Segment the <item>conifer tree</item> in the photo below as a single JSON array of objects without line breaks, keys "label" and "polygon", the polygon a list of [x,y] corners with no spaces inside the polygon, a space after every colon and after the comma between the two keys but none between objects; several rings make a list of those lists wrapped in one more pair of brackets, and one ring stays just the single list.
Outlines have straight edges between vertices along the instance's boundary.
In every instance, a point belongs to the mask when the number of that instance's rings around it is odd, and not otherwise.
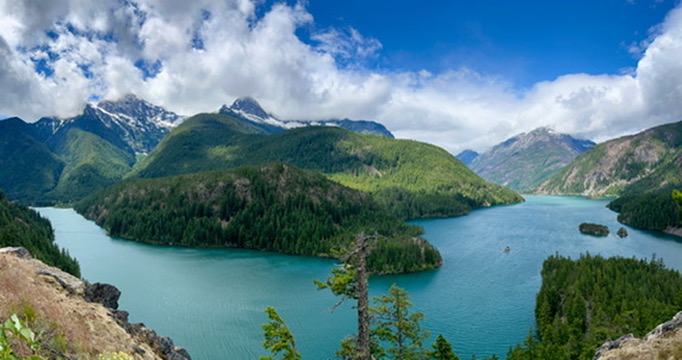
[{"label": "conifer tree", "polygon": [[430,357],[435,360],[461,360],[455,353],[452,348],[451,343],[447,341],[443,335],[438,335],[435,343],[431,346],[435,349],[430,352]]},{"label": "conifer tree", "polygon": [[[263,343],[263,347],[271,351],[273,355],[277,355],[282,352],[284,352],[282,360],[301,360],[301,357],[295,345],[295,341],[293,335],[288,328],[281,317],[277,313],[273,307],[268,306],[265,311],[268,315],[270,322],[262,326],[264,332],[265,340]],[[260,360],[274,360],[274,357],[260,357]]]},{"label": "conifer tree", "polygon": [[373,333],[381,342],[385,342],[392,345],[385,351],[391,359],[400,360],[412,360],[423,359],[426,355],[422,345],[429,335],[427,331],[422,330],[420,323],[424,318],[424,314],[420,312],[409,313],[412,305],[408,292],[394,284],[389,290],[388,294],[378,297],[372,299],[378,304],[372,307],[372,319],[374,324]]}]

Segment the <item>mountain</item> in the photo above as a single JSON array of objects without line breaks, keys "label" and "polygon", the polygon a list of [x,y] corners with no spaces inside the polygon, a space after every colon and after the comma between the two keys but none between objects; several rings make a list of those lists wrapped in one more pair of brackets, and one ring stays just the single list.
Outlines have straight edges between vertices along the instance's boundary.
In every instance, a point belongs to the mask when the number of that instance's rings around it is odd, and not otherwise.
[{"label": "mountain", "polygon": [[154,178],[203,171],[235,168],[248,165],[253,166],[275,161],[289,163],[300,168],[321,172],[331,179],[350,187],[370,193],[377,201],[391,209],[402,218],[415,218],[462,215],[478,207],[523,201],[521,197],[514,192],[486,182],[472,172],[458,160],[444,150],[435,146],[409,140],[401,140],[384,137],[363,135],[336,127],[320,126],[296,128],[270,135],[259,133],[260,129],[232,117],[222,114],[201,114],[188,119],[174,130],[144,159],[135,168],[130,177]]},{"label": "mountain", "polygon": [[336,119],[324,120],[304,121],[298,120],[284,121],[277,118],[273,115],[266,112],[255,99],[248,97],[243,97],[235,100],[231,106],[224,105],[220,108],[219,113],[230,116],[237,119],[242,119],[258,125],[268,133],[277,133],[291,128],[309,126],[332,126],[339,127],[362,134],[382,136],[393,138],[393,134],[389,131],[381,124],[376,122],[363,120]]},{"label": "mountain", "polygon": [[567,165],[581,153],[595,145],[592,141],[575,139],[569,135],[558,133],[547,127],[542,127],[527,133],[523,133],[506,140],[474,158],[469,165],[472,170],[482,177],[487,180],[518,191],[526,191],[536,187]]},{"label": "mountain", "polygon": [[12,199],[24,202],[31,202],[41,198],[48,192],[56,187],[61,174],[66,164],[44,144],[35,137],[31,126],[17,117],[0,121],[0,188]]},{"label": "mountain", "polygon": [[68,203],[82,198],[94,192],[120,181],[124,175],[131,171],[136,159],[134,154],[113,144],[90,132],[76,128],[68,128],[51,138],[49,142],[51,149],[65,164],[56,186],[44,195],[45,197],[60,203]]},{"label": "mountain", "polygon": [[0,121],[0,184],[10,198],[35,205],[43,205],[72,202],[118,181],[133,168],[137,155],[148,153],[174,127],[185,118],[129,94],[118,101],[103,101],[96,105],[86,105],[82,113],[74,117],[61,119],[52,117],[45,117],[34,123],[27,123],[17,118]]},{"label": "mountain", "polygon": [[409,272],[435,268],[441,265],[441,257],[437,250],[420,237],[422,229],[407,224],[380,206],[366,193],[343,186],[318,173],[298,169],[284,163],[269,163],[261,166],[160,178],[127,180],[81,201],[74,209],[86,217],[95,221],[115,236],[157,244],[198,247],[239,247],[293,254],[331,257],[335,250],[342,249],[351,244],[358,233],[381,235],[368,259],[368,265],[377,273]]},{"label": "mountain", "polygon": [[468,149],[464,150],[455,156],[466,165],[469,166],[474,159],[480,155],[478,152]]},{"label": "mountain", "polygon": [[65,119],[46,117],[39,120],[35,125],[38,137],[44,141],[56,136],[61,132],[67,132],[72,127],[92,133],[128,152],[146,154],[173,128],[183,121],[183,117],[138,98],[134,95],[127,95],[120,99],[115,101],[104,100],[96,105],[87,104],[80,115]]},{"label": "mountain", "polygon": [[658,126],[636,134],[615,139],[599,144],[580,155],[568,166],[549,179],[537,188],[538,193],[598,196],[637,195],[682,184],[682,122]]}]

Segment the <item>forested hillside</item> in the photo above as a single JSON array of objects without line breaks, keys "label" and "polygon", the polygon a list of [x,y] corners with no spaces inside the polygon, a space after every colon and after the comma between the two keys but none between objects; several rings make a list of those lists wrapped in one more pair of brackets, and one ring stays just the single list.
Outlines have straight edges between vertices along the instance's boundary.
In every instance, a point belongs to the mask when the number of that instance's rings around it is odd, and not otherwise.
[{"label": "forested hillside", "polygon": [[49,221],[43,218],[35,211],[24,206],[12,202],[7,199],[4,194],[0,192],[0,247],[24,247],[30,251],[33,256],[49,265],[55,266],[76,276],[80,276],[80,268],[78,262],[64,250],[59,248],[54,242],[54,237],[53,230]]},{"label": "forested hillside", "polygon": [[56,186],[65,164],[56,155],[52,153],[46,145],[37,140],[32,133],[29,125],[17,117],[0,121],[0,189],[12,199],[23,202],[32,202],[42,197]]},{"label": "forested hillside", "polygon": [[386,206],[401,218],[414,218],[463,215],[476,208],[493,205],[519,202],[523,199],[514,192],[483,180],[471,171],[452,155],[438,147],[414,141],[364,135],[333,127],[309,127],[293,129],[273,135],[258,135],[258,131],[228,116],[219,114],[202,114],[191,118],[173,131],[134,170],[131,176],[148,178],[159,177],[211,170],[228,169],[250,165],[258,165],[274,161],[286,162],[298,167],[323,173],[328,177],[350,187],[370,193],[379,203]]},{"label": "forested hillside", "polygon": [[57,186],[45,194],[43,199],[59,203],[70,203],[79,200],[120,180],[131,170],[136,160],[134,154],[123,150],[106,141],[95,134],[75,128],[56,134],[48,143],[54,154],[64,161],[65,166],[60,175]]},{"label": "forested hillside", "polygon": [[542,270],[542,284],[536,303],[537,339],[533,333],[520,345],[510,351],[507,360],[532,359],[592,359],[597,348],[608,339],[615,339],[630,332],[639,338],[659,324],[669,319],[682,308],[682,277],[678,271],[666,269],[660,259],[642,260],[619,258],[604,258],[587,254],[576,260],[555,255],[550,257],[544,262]]},{"label": "forested hillside", "polygon": [[[639,195],[625,195],[613,201],[608,204],[609,209],[618,212],[618,221],[641,229],[654,230],[668,232],[682,237],[682,210],[676,203],[673,197],[673,192],[677,189],[664,189]],[[678,189],[682,189],[681,185]]]},{"label": "forested hillside", "polygon": [[634,135],[622,137],[599,144],[580,155],[568,166],[541,185],[536,190],[541,193],[599,196],[637,195],[676,185],[682,184],[682,121],[655,127]]},{"label": "forested hillside", "polygon": [[136,155],[149,152],[177,121],[183,120],[177,115],[130,95],[116,101],[102,101],[98,106],[87,104],[80,115],[69,118],[45,117],[31,124],[15,118],[0,121],[0,186],[9,198],[26,204],[37,205],[69,204],[121,180],[132,168],[136,161]]},{"label": "forested hillside", "polygon": [[157,244],[198,247],[235,247],[275,251],[283,253],[329,257],[334,255],[333,250],[343,248],[360,232],[381,235],[368,261],[374,271],[385,273],[417,271],[437,267],[442,263],[439,252],[419,236],[422,230],[418,227],[406,224],[383,208],[365,193],[345,187],[313,172],[300,170],[287,164],[275,163],[256,167],[247,167],[229,171],[204,172],[174,177],[129,180],[111,187],[77,204],[76,210],[109,231],[112,235]]}]

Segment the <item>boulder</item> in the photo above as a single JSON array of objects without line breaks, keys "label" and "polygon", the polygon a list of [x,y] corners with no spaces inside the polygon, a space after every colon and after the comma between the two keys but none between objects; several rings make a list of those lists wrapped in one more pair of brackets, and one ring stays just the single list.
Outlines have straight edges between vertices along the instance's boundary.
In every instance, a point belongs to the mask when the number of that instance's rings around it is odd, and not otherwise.
[{"label": "boulder", "polygon": [[84,299],[89,302],[99,303],[110,309],[118,310],[118,301],[120,297],[121,293],[115,286],[108,284],[101,283],[97,282],[98,283],[88,284],[85,289]]}]

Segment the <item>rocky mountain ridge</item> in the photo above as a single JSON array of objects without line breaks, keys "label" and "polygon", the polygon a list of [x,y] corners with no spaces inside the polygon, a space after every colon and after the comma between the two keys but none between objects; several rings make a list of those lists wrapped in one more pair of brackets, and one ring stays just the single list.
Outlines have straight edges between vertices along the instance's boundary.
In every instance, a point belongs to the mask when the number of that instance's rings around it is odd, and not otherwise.
[{"label": "rocky mountain ridge", "polygon": [[71,128],[76,128],[89,131],[121,147],[136,153],[146,154],[173,128],[180,124],[185,118],[162,107],[154,105],[133,95],[129,94],[120,99],[114,101],[108,100],[101,101],[97,105],[87,104],[84,108],[82,113],[74,117],[66,118],[45,117],[30,125],[35,127],[39,139],[46,142],[52,137]]},{"label": "rocky mountain ridge", "polygon": [[576,139],[569,135],[559,133],[548,127],[541,127],[530,132],[520,134],[506,140],[483,153],[475,156],[471,153],[463,154],[472,159],[468,165],[476,173],[487,180],[518,191],[525,191],[534,188],[567,165],[580,154],[595,145],[592,141]]},{"label": "rocky mountain ridge", "polygon": [[374,121],[342,119],[314,120],[309,121],[297,120],[280,120],[275,116],[265,111],[257,101],[250,97],[242,97],[235,100],[231,106],[223,105],[218,112],[226,115],[245,119],[254,123],[267,125],[269,133],[275,133],[294,128],[309,126],[335,126],[359,133],[394,138],[393,134],[383,125]]},{"label": "rocky mountain ridge", "polygon": [[[96,104],[87,104],[80,115],[68,118],[44,117],[33,123],[28,123],[16,117],[0,121],[0,186],[10,198],[32,205],[52,205],[56,203],[71,203],[120,180],[131,172],[138,159],[147,155],[173,129],[185,121],[185,117],[130,94],[116,100],[104,100]],[[314,123],[283,122],[266,113],[253,98],[239,98],[229,107],[225,106],[219,110],[232,118],[237,127],[259,134],[273,134],[281,132],[292,126],[308,126]],[[382,125],[374,122],[342,120],[338,122],[328,121],[328,125],[343,127],[355,131],[393,137]]]}]

